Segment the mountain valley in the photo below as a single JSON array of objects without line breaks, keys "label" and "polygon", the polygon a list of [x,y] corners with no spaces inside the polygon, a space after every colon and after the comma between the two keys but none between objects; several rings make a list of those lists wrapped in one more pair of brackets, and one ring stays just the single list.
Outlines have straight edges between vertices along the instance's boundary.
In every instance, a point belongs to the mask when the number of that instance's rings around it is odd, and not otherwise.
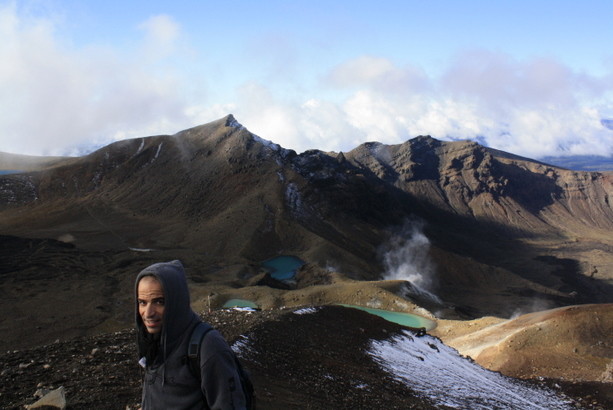
[{"label": "mountain valley", "polygon": [[[140,269],[159,261],[181,259],[187,270],[194,308],[205,316],[219,312],[229,299],[251,300],[263,313],[302,308],[349,304],[417,314],[439,323],[428,333],[487,368],[515,378],[558,380],[562,383],[594,383],[599,386],[613,383],[613,187],[613,172],[573,171],[488,148],[469,141],[442,142],[424,135],[396,145],[367,142],[347,152],[307,151],[299,154],[256,136],[230,116],[177,133],[119,141],[82,157],[25,157],[1,153],[0,169],[13,172],[0,175],[0,307],[4,313],[0,323],[0,351],[38,349],[42,346],[124,332],[132,326],[134,313],[133,282]],[[264,269],[263,262],[282,255],[292,255],[305,262],[290,281],[276,280]],[[348,327],[364,321],[363,332],[382,338],[376,321],[366,321],[337,309],[314,314],[347,321]],[[257,358],[246,356],[262,389],[275,371],[260,367],[266,350],[256,346]],[[340,349],[325,333],[325,327],[284,315],[282,323],[318,330],[331,349]],[[278,409],[282,376],[264,406]],[[264,341],[279,324],[264,314],[266,331],[258,327]],[[412,408],[430,408],[438,405],[422,398],[410,401]],[[340,398],[345,387],[329,393],[339,408],[344,408]],[[377,392],[365,395],[364,404],[374,405]],[[597,408],[610,399],[602,395],[593,407]],[[390,401],[385,406],[403,408],[402,402]],[[228,333],[229,340],[238,341],[241,333]],[[325,408],[325,400],[312,408]],[[590,407],[585,401],[574,405]]]}]

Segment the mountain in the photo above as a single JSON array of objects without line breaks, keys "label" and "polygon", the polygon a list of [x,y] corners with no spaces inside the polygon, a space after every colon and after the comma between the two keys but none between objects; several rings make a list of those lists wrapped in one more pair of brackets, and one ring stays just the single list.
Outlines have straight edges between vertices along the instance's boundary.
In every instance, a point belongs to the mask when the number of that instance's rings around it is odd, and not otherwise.
[{"label": "mountain", "polygon": [[[577,171],[613,171],[613,156],[597,155],[569,155],[567,156],[547,156],[540,158],[541,161],[555,165],[555,166],[569,169]],[[602,126],[609,130],[613,130],[613,119],[602,119],[601,122]]]},{"label": "mountain", "polygon": [[61,163],[69,159],[68,157],[47,157],[33,156],[0,152],[0,176],[3,171],[21,172],[34,171],[53,167],[54,164]]},{"label": "mountain", "polygon": [[613,171],[613,157],[590,155],[585,155],[581,156],[574,156],[554,157],[548,156],[541,159],[544,162],[553,164],[556,166],[578,171]]},{"label": "mountain", "polygon": [[613,130],[613,119],[602,119],[601,122],[602,125],[606,128],[610,130]]},{"label": "mountain", "polygon": [[[181,259],[187,268],[195,307],[216,309],[232,298],[251,300],[263,309],[342,303],[405,311],[453,321],[453,326],[464,326],[456,320],[496,316],[505,320],[514,315],[573,305],[613,303],[613,211],[610,201],[613,191],[613,173],[572,171],[467,142],[443,142],[424,135],[394,146],[371,142],[341,153],[312,150],[298,154],[256,136],[230,116],[171,135],[160,135],[116,142],[83,157],[43,159],[21,166],[9,153],[3,156],[18,173],[0,175],[0,307],[5,313],[0,321],[0,348],[11,349],[40,345],[46,341],[113,332],[131,326],[133,315],[133,281],[137,272],[149,264],[163,260]],[[262,261],[281,255],[296,256],[306,263],[290,283],[275,281],[263,271]],[[605,359],[595,362],[593,374],[606,371]]]}]

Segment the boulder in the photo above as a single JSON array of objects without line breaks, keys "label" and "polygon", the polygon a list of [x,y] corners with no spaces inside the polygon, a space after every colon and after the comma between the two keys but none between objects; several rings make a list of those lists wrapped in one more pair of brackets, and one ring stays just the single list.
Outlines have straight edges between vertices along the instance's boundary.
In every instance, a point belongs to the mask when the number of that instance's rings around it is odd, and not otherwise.
[{"label": "boulder", "polygon": [[24,406],[27,409],[33,409],[50,407],[54,408],[58,408],[62,410],[66,409],[66,405],[65,390],[63,386],[60,386],[59,388],[51,391],[45,395],[33,404]]}]

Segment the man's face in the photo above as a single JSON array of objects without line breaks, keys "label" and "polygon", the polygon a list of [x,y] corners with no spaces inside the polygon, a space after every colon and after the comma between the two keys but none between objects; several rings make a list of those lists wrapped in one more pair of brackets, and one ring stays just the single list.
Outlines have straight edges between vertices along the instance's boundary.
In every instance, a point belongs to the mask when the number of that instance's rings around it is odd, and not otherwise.
[{"label": "man's face", "polygon": [[164,292],[161,284],[154,276],[144,276],[138,283],[137,296],[139,312],[147,331],[152,334],[161,332],[165,305]]}]

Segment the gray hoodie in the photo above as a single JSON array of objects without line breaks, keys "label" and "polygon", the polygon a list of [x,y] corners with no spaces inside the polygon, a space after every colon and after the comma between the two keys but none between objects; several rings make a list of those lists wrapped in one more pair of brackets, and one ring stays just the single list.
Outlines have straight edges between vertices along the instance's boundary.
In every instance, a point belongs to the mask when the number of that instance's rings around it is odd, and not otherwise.
[{"label": "gray hoodie", "polygon": [[[184,268],[179,260],[154,264],[141,271],[136,279],[135,286],[136,321],[139,356],[145,363],[145,371],[143,383],[142,410],[168,409],[245,409],[245,400],[240,384],[240,380],[234,363],[233,352],[219,332],[214,330],[207,333],[201,345],[200,356],[201,378],[195,377],[190,370],[187,355],[187,349],[192,331],[200,321],[199,316],[190,308],[190,298]],[[155,336],[148,334],[138,311],[137,291],[139,280],[145,276],[153,276],[162,284],[165,301],[161,332]]]}]

